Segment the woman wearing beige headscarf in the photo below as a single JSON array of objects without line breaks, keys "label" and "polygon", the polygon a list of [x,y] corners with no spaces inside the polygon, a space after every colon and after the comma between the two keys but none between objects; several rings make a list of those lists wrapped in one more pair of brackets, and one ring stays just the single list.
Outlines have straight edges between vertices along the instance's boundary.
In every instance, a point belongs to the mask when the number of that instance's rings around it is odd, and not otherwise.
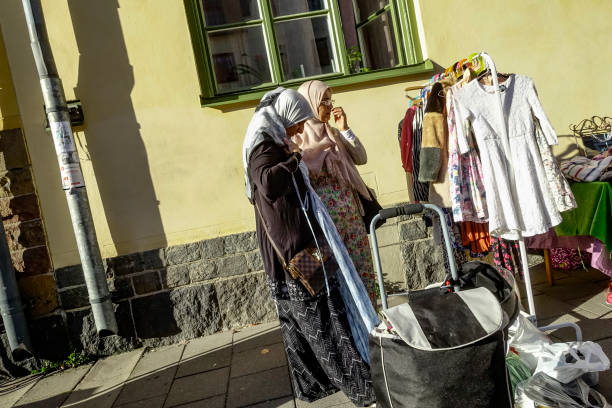
[{"label": "woman wearing beige headscarf", "polygon": [[[346,115],[341,107],[333,107],[332,89],[319,80],[304,82],[297,91],[307,99],[316,117],[306,121],[303,133],[294,136],[293,140],[302,150],[302,157],[309,170],[311,183],[328,210],[341,236],[355,266],[362,279],[374,306],[376,306],[376,284],[366,227],[362,219],[363,209],[358,194],[368,200],[374,199],[355,167],[366,163],[367,157],[364,147],[348,126]],[[328,124],[332,115],[339,129],[335,129]]]}]

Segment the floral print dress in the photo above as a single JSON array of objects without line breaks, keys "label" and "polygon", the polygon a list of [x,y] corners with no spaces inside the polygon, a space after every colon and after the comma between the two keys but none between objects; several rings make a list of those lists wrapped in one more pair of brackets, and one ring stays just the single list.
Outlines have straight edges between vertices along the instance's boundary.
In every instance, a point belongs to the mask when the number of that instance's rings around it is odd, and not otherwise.
[{"label": "floral print dress", "polygon": [[311,174],[311,184],[325,205],[347,249],[355,268],[361,277],[374,307],[377,305],[376,284],[376,277],[373,270],[373,265],[367,232],[357,205],[355,194],[350,187],[343,186],[323,168],[322,172],[317,175]]},{"label": "floral print dress", "polygon": [[[470,151],[465,154],[460,154],[459,150],[457,126],[463,126],[457,120],[453,94],[454,87],[461,87],[461,83],[447,90],[446,104],[448,132],[449,136],[449,151],[448,172],[453,219],[455,222],[468,221],[483,223],[488,220],[487,206],[481,164],[475,144],[470,137]],[[471,129],[466,129],[465,134],[471,135]],[[464,126],[470,126],[468,121]]]},{"label": "floral print dress", "polygon": [[548,182],[553,199],[559,212],[563,212],[571,210],[577,207],[576,201],[568,182],[563,175],[553,154],[551,147],[547,142],[538,120],[534,116],[535,134],[537,143]]}]

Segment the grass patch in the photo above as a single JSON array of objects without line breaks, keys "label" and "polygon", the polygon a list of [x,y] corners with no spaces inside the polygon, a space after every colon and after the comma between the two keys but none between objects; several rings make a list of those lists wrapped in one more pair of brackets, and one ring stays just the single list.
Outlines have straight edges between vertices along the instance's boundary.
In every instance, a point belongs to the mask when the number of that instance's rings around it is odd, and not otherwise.
[{"label": "grass patch", "polygon": [[62,371],[68,369],[77,367],[81,365],[89,363],[92,359],[87,353],[83,352],[72,351],[64,361],[53,362],[48,360],[43,360],[40,368],[31,371],[32,374],[48,374],[55,371]]}]

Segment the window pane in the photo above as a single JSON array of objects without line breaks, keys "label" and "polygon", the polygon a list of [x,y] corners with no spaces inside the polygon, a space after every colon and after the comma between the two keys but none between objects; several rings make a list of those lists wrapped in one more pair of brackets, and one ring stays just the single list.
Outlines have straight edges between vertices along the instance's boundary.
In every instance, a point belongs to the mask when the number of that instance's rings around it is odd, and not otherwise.
[{"label": "window pane", "polygon": [[388,4],[388,0],[356,0],[356,18],[359,22],[364,20],[370,15],[379,10],[383,8]]},{"label": "window pane", "polygon": [[236,23],[260,18],[257,0],[202,0],[206,23],[207,26],[211,26],[218,25]]},{"label": "window pane", "polygon": [[273,0],[271,1],[273,16],[282,16],[306,12],[313,11],[322,10],[326,9],[326,0]]},{"label": "window pane", "polygon": [[276,31],[281,60],[285,79],[294,79],[334,72],[334,55],[327,17],[318,17],[276,23]]},{"label": "window pane", "polygon": [[213,66],[219,92],[225,92],[259,85],[271,81],[270,69],[266,52],[263,33],[261,26],[252,27],[209,33],[209,40]]},{"label": "window pane", "polygon": [[353,73],[358,72],[361,67],[361,54],[358,40],[353,3],[353,0],[338,0],[340,14],[341,20],[341,24],[348,60],[350,72]]},{"label": "window pane", "polygon": [[395,66],[399,63],[395,40],[395,34],[393,29],[391,13],[387,11],[377,18],[359,29],[359,35],[364,61],[364,66],[370,69],[378,69],[387,68]]}]

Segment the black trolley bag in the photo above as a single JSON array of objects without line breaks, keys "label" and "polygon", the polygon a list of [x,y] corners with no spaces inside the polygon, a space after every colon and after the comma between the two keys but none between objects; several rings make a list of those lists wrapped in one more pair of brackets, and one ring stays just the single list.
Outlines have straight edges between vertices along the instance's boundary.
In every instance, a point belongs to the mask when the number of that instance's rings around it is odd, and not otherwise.
[{"label": "black trolley bag", "polygon": [[372,379],[377,399],[377,408],[511,408],[513,403],[511,388],[505,361],[506,346],[504,330],[509,320],[508,315],[502,308],[500,301],[490,288],[473,285],[474,279],[470,279],[470,285],[462,285],[457,273],[446,223],[441,223],[445,247],[448,257],[451,278],[446,286],[413,291],[404,294],[407,301],[389,309],[383,279],[374,226],[377,220],[420,213],[426,208],[434,209],[443,221],[444,215],[439,207],[429,204],[409,204],[404,206],[381,210],[372,221],[370,231],[383,309],[381,323],[371,331],[369,338],[370,363]]}]

